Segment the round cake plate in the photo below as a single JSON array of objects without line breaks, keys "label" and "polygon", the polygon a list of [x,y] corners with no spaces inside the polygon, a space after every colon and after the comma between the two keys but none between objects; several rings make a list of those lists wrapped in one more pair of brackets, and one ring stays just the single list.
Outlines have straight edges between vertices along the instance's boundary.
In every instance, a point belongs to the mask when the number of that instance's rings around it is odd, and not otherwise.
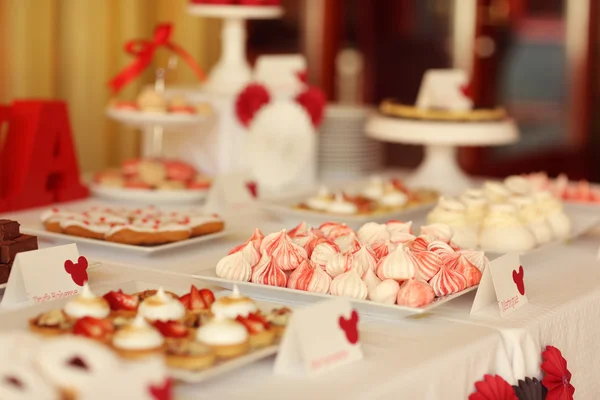
[{"label": "round cake plate", "polygon": [[210,117],[194,114],[172,113],[166,113],[162,114],[128,110],[123,110],[112,108],[107,108],[106,113],[109,117],[126,125],[137,127],[149,127],[160,126],[166,129],[191,129],[203,122],[208,121]]},{"label": "round cake plate", "polygon": [[376,114],[368,120],[366,127],[366,134],[375,139],[386,142],[425,145],[425,158],[414,173],[405,180],[406,184],[412,187],[428,187],[449,195],[457,195],[473,185],[470,178],[463,172],[458,163],[457,156],[457,149],[461,146],[497,146],[510,144],[519,141],[519,132],[514,120],[508,118],[500,121],[488,122],[437,122],[392,118]]},{"label": "round cake plate", "polygon": [[90,185],[91,193],[95,196],[104,199],[114,201],[118,201],[156,205],[177,205],[198,204],[205,200],[209,192],[209,189],[203,190],[158,190],[136,189],[108,187],[94,184]]}]

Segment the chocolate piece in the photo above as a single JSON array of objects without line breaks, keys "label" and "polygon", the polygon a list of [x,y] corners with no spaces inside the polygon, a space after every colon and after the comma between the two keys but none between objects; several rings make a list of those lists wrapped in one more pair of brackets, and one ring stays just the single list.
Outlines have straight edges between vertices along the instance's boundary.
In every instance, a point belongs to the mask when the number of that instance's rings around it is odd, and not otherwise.
[{"label": "chocolate piece", "polygon": [[0,242],[9,240],[13,240],[19,237],[20,233],[20,228],[19,230],[20,225],[18,222],[10,220],[4,219],[0,219]]},{"label": "chocolate piece", "polygon": [[12,265],[12,263],[0,263],[0,284],[2,284],[7,283]]},{"label": "chocolate piece", "polygon": [[8,263],[13,261],[16,254],[22,252],[38,249],[37,237],[23,234],[18,237],[14,240],[0,242],[0,263]]}]

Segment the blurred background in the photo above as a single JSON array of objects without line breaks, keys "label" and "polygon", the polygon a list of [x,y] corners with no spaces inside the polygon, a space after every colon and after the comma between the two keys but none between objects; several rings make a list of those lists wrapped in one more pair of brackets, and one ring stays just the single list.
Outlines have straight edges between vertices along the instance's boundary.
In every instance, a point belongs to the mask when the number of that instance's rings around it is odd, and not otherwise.
[{"label": "blurred background", "polygon": [[[336,60],[342,51],[352,49],[362,55],[363,65],[360,87],[361,101],[375,106],[387,96],[414,103],[423,71],[432,68],[462,68],[471,73],[476,106],[504,105],[519,123],[522,139],[517,145],[495,148],[461,149],[461,165],[470,173],[495,176],[540,170],[555,174],[565,171],[570,177],[600,180],[600,121],[594,112],[599,103],[598,63],[600,6],[593,0],[282,0],[285,13],[282,19],[248,22],[248,54],[250,61],[263,54],[304,53],[308,62],[309,81],[322,87],[332,103],[339,96]],[[0,0],[0,103],[7,103],[18,98],[59,98],[68,102],[81,165],[84,171],[98,170],[138,154],[139,138],[135,133],[122,135],[120,130],[128,130],[105,117],[105,108],[111,97],[106,82],[130,60],[121,47],[131,38],[150,38],[156,23],[170,21],[175,24],[174,41],[188,50],[206,71],[220,58],[220,21],[193,17],[186,12],[187,0]],[[414,167],[422,157],[421,147],[386,144],[381,161],[386,166]],[[182,64],[169,79],[175,85],[198,85],[192,71]],[[153,70],[149,70],[120,94],[122,98],[133,99],[142,86],[154,80]],[[167,52],[160,49],[155,65],[166,65]]]}]

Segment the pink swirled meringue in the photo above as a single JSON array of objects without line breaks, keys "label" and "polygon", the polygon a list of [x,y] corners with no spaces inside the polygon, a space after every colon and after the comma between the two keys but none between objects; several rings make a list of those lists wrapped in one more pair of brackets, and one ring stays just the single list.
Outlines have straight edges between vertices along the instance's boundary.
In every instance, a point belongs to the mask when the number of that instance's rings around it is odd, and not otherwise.
[{"label": "pink swirled meringue", "polygon": [[437,273],[443,264],[441,257],[435,253],[430,251],[424,251],[420,252],[412,252],[413,260],[417,267],[418,273],[421,278],[428,281]]},{"label": "pink swirled meringue", "polygon": [[306,260],[301,263],[300,266],[293,271],[291,273],[288,277],[287,282],[287,287],[290,288],[295,288],[296,284],[297,281],[301,274],[311,266],[309,265],[313,265],[315,264],[309,261],[311,260]]},{"label": "pink swirled meringue", "polygon": [[415,236],[409,233],[401,232],[399,232],[392,235],[391,233],[390,237],[390,241],[393,243],[398,244],[402,244],[411,242],[415,240],[416,238]]},{"label": "pink swirled meringue", "polygon": [[355,234],[347,234],[338,237],[333,241],[339,246],[340,252],[344,253],[349,252],[353,253],[361,248],[362,246]]},{"label": "pink swirled meringue", "polygon": [[339,253],[333,255],[329,260],[326,266],[325,270],[330,276],[334,278],[348,271],[353,268],[353,255],[350,253]]},{"label": "pink swirled meringue", "polygon": [[308,261],[302,264],[307,266],[305,267],[299,267],[294,273],[302,268],[301,272],[293,282],[293,286],[288,283],[289,288],[311,292],[327,294],[329,290],[332,279],[327,273],[320,268],[316,267],[312,262]]},{"label": "pink swirled meringue", "polygon": [[477,268],[482,272],[489,266],[489,261],[484,252],[483,251],[465,250],[458,251],[463,255]]},{"label": "pink swirled meringue", "polygon": [[[229,280],[240,281],[250,281],[252,274],[252,267],[255,265],[251,265],[250,261],[244,255],[242,250],[228,255],[220,260],[217,264],[216,269],[216,275],[221,278]],[[251,243],[246,244],[255,251]]]},{"label": "pink swirled meringue", "polygon": [[329,261],[334,255],[339,253],[339,249],[337,245],[326,240],[322,242],[317,245],[312,252],[310,260],[324,271]]},{"label": "pink swirled meringue", "polygon": [[444,242],[435,240],[437,241],[435,241],[431,242],[428,247],[428,250],[433,252],[441,256],[442,257],[447,254],[454,254],[455,250],[448,244]]},{"label": "pink swirled meringue", "polygon": [[[323,236],[317,236],[311,233],[310,235],[305,238],[309,239],[303,246],[306,252],[309,259],[311,258],[315,248],[320,244],[323,243],[328,243],[334,246],[335,247],[334,243],[331,242]],[[298,238],[294,239],[297,240]]]},{"label": "pink swirled meringue", "polygon": [[400,285],[397,281],[391,279],[387,279],[370,289],[370,291],[368,287],[368,298],[373,301],[378,303],[387,304],[395,304]]},{"label": "pink swirled meringue", "polygon": [[248,243],[252,243],[254,247],[259,254],[260,255],[261,244],[264,237],[264,236],[261,231],[257,228],[256,228],[251,237],[244,243],[233,248],[228,254],[232,254],[244,248]]},{"label": "pink swirled meringue", "polygon": [[446,263],[449,268],[463,275],[466,281],[466,287],[470,287],[478,284],[481,280],[482,274],[480,270],[476,267],[462,254],[456,253],[454,258]]},{"label": "pink swirled meringue", "polygon": [[461,274],[444,266],[442,266],[438,272],[429,282],[436,296],[440,297],[465,290],[467,283],[465,277]]},{"label": "pink swirled meringue", "polygon": [[233,249],[229,252],[229,255],[240,252],[248,261],[252,267],[257,264],[261,257],[260,253],[256,249],[253,243],[247,241],[246,244],[238,246]]},{"label": "pink swirled meringue", "polygon": [[283,270],[276,265],[271,257],[266,254],[264,254],[258,264],[253,268],[252,273],[251,281],[255,283],[272,286],[286,287],[287,281],[287,276]]},{"label": "pink swirled meringue", "polygon": [[353,230],[346,225],[341,223],[333,222],[326,222],[319,226],[319,230],[325,235],[325,237],[329,238],[333,240],[337,237],[349,233],[353,233]]},{"label": "pink swirled meringue", "polygon": [[261,245],[261,253],[269,255],[277,267],[285,271],[290,271],[295,269],[299,266],[301,262],[307,259],[306,251],[303,248],[292,242],[291,238],[287,235],[285,229],[280,232],[271,234],[265,237]]},{"label": "pink swirled meringue", "polygon": [[415,279],[410,279],[403,282],[398,291],[396,301],[398,305],[413,307],[422,307],[434,301],[435,295],[433,288],[425,282]]},{"label": "pink swirled meringue", "polygon": [[401,281],[415,277],[417,272],[417,268],[415,264],[408,248],[404,246],[398,246],[396,249],[383,258],[379,260],[376,270],[376,274],[381,280],[390,279]]},{"label": "pink swirled meringue", "polygon": [[445,224],[441,223],[435,223],[428,225],[421,227],[421,234],[430,236],[437,240],[441,241],[445,243],[449,243],[454,235],[454,230],[449,226]]},{"label": "pink swirled meringue", "polygon": [[374,252],[365,246],[366,247],[362,247],[353,253],[353,265],[358,271],[361,276],[368,270],[366,269],[371,269],[374,271],[377,265],[377,260]]},{"label": "pink swirled meringue", "polygon": [[362,300],[367,298],[368,293],[366,284],[364,283],[356,270],[352,269],[334,278],[331,283],[330,288],[330,293],[334,295]]},{"label": "pink swirled meringue", "polygon": [[293,243],[294,243],[304,248],[305,248],[306,244],[316,237],[311,233],[307,234],[309,235],[301,236],[297,236],[293,238],[292,239]]},{"label": "pink swirled meringue", "polygon": [[393,235],[393,234],[398,233],[407,233],[412,234],[412,225],[413,225],[412,221],[405,222],[397,220],[390,220],[385,224],[389,233]]},{"label": "pink swirled meringue", "polygon": [[420,236],[416,238],[411,242],[406,243],[406,244],[413,252],[426,251],[428,250],[428,247],[431,242],[434,241],[433,237],[426,235],[420,235]]},{"label": "pink swirled meringue", "polygon": [[310,226],[305,222],[303,221],[298,225],[294,228],[288,232],[288,234],[292,239],[297,237],[308,236],[311,230]]},{"label": "pink swirled meringue", "polygon": [[388,240],[384,241],[380,241],[376,242],[371,245],[371,248],[377,259],[379,260],[383,258],[396,249],[398,246]]},{"label": "pink swirled meringue", "polygon": [[370,222],[363,225],[357,232],[358,239],[365,245],[371,245],[376,242],[381,241],[385,241],[390,240],[390,236],[385,224],[379,224],[374,222]]},{"label": "pink swirled meringue", "polygon": [[370,269],[369,269],[363,274],[362,279],[364,283],[365,281],[366,287],[367,285],[368,290],[371,290],[382,282],[376,275],[374,270]]}]

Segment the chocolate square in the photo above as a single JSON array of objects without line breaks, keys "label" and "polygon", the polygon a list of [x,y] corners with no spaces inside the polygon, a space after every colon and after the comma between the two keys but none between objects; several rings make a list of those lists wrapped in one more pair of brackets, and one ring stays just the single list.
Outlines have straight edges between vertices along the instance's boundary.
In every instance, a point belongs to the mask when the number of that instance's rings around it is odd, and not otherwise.
[{"label": "chocolate square", "polygon": [[12,265],[12,263],[0,263],[0,284],[2,284],[7,283],[10,273]]},{"label": "chocolate square", "polygon": [[10,220],[4,219],[0,219],[0,242],[9,240],[13,240],[19,237],[20,233],[20,228],[19,230],[20,225],[18,222]]},{"label": "chocolate square", "polygon": [[23,234],[16,238],[15,240],[0,242],[0,263],[8,263],[13,261],[17,253],[22,252],[38,249],[37,237],[29,235]]}]

